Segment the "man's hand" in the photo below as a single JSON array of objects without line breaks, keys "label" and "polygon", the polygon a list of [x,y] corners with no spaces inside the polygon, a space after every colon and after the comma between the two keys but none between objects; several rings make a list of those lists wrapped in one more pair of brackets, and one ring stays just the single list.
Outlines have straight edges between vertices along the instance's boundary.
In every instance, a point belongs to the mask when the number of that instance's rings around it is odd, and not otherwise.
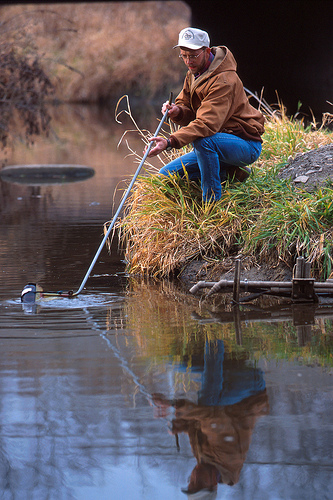
[{"label": "man's hand", "polygon": [[169,104],[169,101],[166,101],[162,106],[161,112],[162,112],[163,116],[167,110],[169,110],[168,114],[168,118],[169,117],[172,119],[176,118],[180,111],[180,107],[176,105],[173,103]]},{"label": "man's hand", "polygon": [[[156,145],[149,151],[148,157],[151,157],[156,156],[162,152],[164,150],[165,150],[168,144],[166,139],[162,137],[158,136],[148,139],[150,143],[151,142],[155,141]],[[145,153],[148,147],[147,145],[144,151]]]}]

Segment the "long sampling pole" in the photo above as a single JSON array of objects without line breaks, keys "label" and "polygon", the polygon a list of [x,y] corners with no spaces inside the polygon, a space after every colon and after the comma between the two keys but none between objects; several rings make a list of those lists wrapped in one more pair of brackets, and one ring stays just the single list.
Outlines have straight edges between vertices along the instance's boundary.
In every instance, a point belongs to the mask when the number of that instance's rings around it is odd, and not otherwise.
[{"label": "long sampling pole", "polygon": [[[150,142],[140,163],[122,199],[106,233],[105,234],[91,263],[82,281],[80,286],[77,291],[41,292],[42,297],[43,296],[74,297],[80,294],[84,287],[86,283],[109,236],[119,215],[136,180],[154,142]],[[155,132],[154,137],[157,136],[163,124],[167,117],[169,109],[167,109],[164,114]],[[170,94],[169,103],[171,104],[173,96],[172,92]]]}]

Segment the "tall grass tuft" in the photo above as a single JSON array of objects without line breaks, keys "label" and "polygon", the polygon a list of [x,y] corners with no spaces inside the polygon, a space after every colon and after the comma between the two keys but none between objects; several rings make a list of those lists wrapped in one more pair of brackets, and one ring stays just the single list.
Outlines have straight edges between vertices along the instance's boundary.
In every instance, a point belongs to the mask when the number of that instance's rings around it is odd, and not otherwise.
[{"label": "tall grass tuft", "polygon": [[[266,116],[266,131],[264,137],[262,157],[253,165],[251,177],[245,183],[226,183],[221,200],[214,203],[203,203],[200,185],[188,179],[175,176],[161,177],[149,166],[145,174],[139,177],[127,202],[125,215],[118,224],[120,240],[124,248],[128,271],[158,277],[180,272],[191,260],[200,258],[220,260],[237,255],[248,257],[254,262],[275,265],[282,261],[291,266],[297,256],[302,255],[312,262],[313,274],[318,278],[327,278],[332,271],[333,221],[333,191],[331,187],[324,187],[312,193],[296,188],[290,181],[279,178],[278,173],[292,156],[333,142],[333,133],[315,124],[306,127],[301,119],[288,118],[282,107],[278,113],[273,112]],[[164,152],[159,159],[162,166],[169,159]]]},{"label": "tall grass tuft", "polygon": [[222,257],[228,253],[233,246],[237,245],[240,232],[240,221],[234,208],[230,203],[226,206],[223,200],[214,204],[202,202],[200,186],[187,178],[183,179],[173,176],[169,178],[152,175],[146,177],[141,177],[131,197],[128,201],[128,211],[121,224],[120,238],[126,242],[125,255],[131,273],[147,273],[154,276],[163,276],[180,269],[192,259],[218,255]]}]

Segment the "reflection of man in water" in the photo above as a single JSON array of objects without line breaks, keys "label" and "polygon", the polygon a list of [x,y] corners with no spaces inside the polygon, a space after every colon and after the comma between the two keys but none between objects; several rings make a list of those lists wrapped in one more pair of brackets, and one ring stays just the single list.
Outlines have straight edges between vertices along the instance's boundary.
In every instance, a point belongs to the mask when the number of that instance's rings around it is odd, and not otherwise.
[{"label": "reflection of man in water", "polygon": [[[154,395],[154,402],[159,407],[173,406],[175,410],[175,417],[172,422],[172,434],[183,432],[188,434],[193,453],[197,461],[197,465],[192,471],[187,489],[183,491],[193,498],[214,498],[218,483],[233,485],[238,482],[240,474],[250,443],[253,430],[257,419],[268,413],[269,407],[262,371],[244,361],[224,360],[224,345],[222,340],[206,343],[202,383],[202,387],[198,395],[198,405],[184,399],[168,401],[158,394]],[[199,492],[207,495],[198,497]]]}]

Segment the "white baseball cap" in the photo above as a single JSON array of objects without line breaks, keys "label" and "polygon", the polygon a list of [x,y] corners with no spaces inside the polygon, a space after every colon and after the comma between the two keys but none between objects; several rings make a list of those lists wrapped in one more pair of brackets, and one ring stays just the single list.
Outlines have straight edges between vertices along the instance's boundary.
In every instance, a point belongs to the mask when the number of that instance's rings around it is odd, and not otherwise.
[{"label": "white baseball cap", "polygon": [[173,47],[174,48],[179,47],[183,47],[195,50],[204,47],[210,47],[210,41],[208,33],[202,30],[195,28],[188,27],[180,31],[179,35],[178,44]]}]

